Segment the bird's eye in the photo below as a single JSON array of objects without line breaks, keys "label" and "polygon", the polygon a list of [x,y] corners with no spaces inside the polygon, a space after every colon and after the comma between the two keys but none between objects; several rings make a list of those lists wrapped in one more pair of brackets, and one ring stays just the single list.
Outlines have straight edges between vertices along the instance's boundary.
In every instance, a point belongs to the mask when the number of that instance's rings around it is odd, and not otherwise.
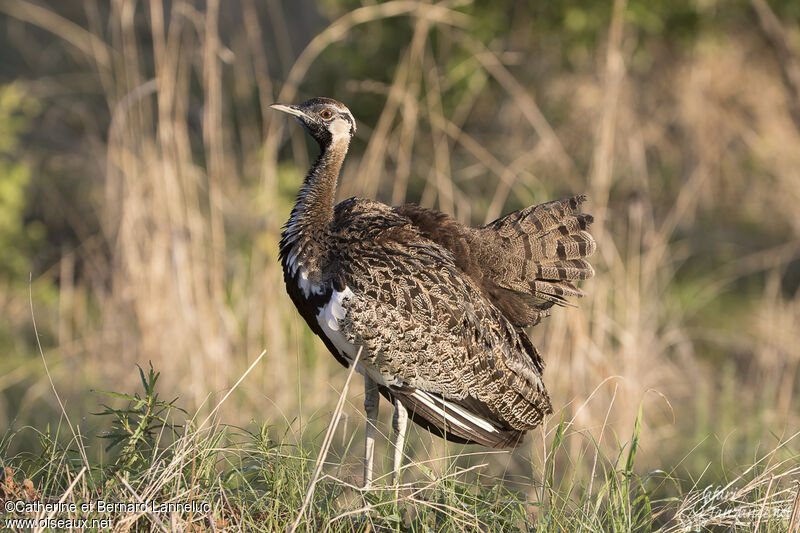
[{"label": "bird's eye", "polygon": [[326,109],[324,109],[320,114],[321,117],[326,120],[331,118],[333,114],[330,110]]}]

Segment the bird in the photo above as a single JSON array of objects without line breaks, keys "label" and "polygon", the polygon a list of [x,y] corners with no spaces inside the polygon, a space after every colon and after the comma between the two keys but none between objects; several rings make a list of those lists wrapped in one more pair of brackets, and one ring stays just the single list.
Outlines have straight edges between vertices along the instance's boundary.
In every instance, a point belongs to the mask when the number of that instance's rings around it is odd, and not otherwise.
[{"label": "bird", "polygon": [[348,107],[332,98],[314,97],[298,105],[274,104],[270,108],[290,114],[318,144],[321,151],[306,175],[279,241],[279,256],[287,291],[302,318],[344,367],[352,366],[364,377],[366,424],[364,468],[364,487],[372,485],[376,427],[381,395],[393,405],[394,480],[399,478],[408,419],[448,441],[497,448],[513,448],[553,410],[543,379],[544,361],[524,329],[548,316],[553,305],[568,305],[568,298],[584,296],[575,283],[593,277],[594,269],[586,259],[597,249],[588,229],[594,218],[578,211],[586,196],[579,195],[517,210],[481,227],[466,226],[447,214],[415,205],[390,206],[373,200],[354,197],[335,204],[337,181],[357,125]]}]

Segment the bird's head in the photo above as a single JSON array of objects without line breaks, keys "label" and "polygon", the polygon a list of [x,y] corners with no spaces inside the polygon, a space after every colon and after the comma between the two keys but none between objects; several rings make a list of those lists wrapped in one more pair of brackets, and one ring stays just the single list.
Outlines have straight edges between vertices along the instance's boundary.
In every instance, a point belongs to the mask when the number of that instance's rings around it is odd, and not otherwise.
[{"label": "bird's head", "polygon": [[316,97],[297,105],[273,104],[271,108],[291,114],[321,146],[326,146],[334,142],[344,140],[349,141],[356,131],[356,123],[351,113],[345,105],[333,99],[322,97]]}]

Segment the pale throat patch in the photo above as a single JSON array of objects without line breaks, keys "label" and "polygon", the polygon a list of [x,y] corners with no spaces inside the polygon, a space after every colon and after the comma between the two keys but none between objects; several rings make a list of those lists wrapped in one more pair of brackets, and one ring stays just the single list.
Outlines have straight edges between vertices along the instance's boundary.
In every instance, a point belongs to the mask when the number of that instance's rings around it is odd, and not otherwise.
[{"label": "pale throat patch", "polygon": [[334,143],[347,140],[349,143],[351,126],[350,122],[343,118],[338,117],[333,121],[331,123],[329,129]]}]

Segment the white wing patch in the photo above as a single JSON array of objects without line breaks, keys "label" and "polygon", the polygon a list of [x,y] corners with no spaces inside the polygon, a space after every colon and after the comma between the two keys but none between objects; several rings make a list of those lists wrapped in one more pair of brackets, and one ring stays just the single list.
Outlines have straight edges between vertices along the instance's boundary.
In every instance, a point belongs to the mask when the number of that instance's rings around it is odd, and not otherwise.
[{"label": "white wing patch", "polygon": [[346,312],[343,305],[345,300],[348,300],[354,295],[348,286],[342,291],[333,291],[331,298],[327,304],[322,308],[317,316],[320,325],[334,331],[339,331],[339,321],[345,317]]},{"label": "white wing patch", "polygon": [[[316,319],[325,334],[339,351],[342,354],[352,360],[355,356],[357,352],[356,346],[349,342],[340,331],[340,321],[345,318],[346,313],[345,304],[353,295],[352,291],[347,287],[342,291],[333,291],[331,298],[325,306],[318,313]],[[302,279],[302,268],[301,270],[301,281]]]},{"label": "white wing patch", "polygon": [[443,420],[458,425],[465,429],[470,430],[470,428],[456,417],[448,416],[447,411],[457,414],[477,426],[488,432],[492,432],[497,433],[498,431],[490,422],[480,417],[453,403],[449,402],[443,398],[433,397],[424,391],[417,389],[411,395],[429,407],[442,417]]}]

